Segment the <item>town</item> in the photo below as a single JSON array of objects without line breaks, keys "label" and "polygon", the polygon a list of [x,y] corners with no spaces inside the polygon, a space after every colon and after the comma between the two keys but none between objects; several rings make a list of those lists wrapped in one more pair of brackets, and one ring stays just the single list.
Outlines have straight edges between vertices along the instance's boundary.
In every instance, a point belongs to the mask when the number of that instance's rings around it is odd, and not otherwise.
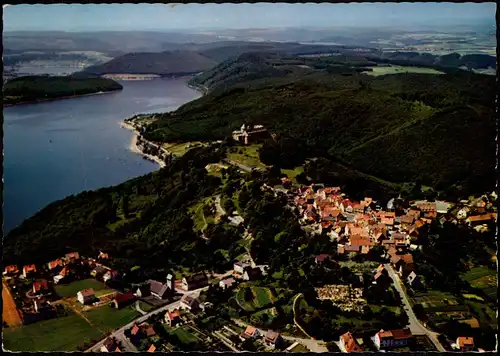
[{"label": "town", "polygon": [[[29,325],[57,318],[78,318],[92,327],[91,336],[82,338],[81,351],[110,352],[127,351],[169,352],[178,350],[249,351],[326,352],[336,346],[342,352],[401,349],[418,350],[424,345],[430,350],[482,351],[475,345],[473,336],[466,334],[445,342],[429,328],[429,316],[423,321],[416,317],[415,302],[419,291],[425,290],[426,281],[418,272],[411,253],[422,249],[418,236],[429,224],[450,222],[483,232],[496,217],[492,202],[496,197],[484,196],[474,200],[455,203],[440,201],[410,201],[404,209],[402,197],[391,199],[384,207],[368,196],[361,201],[351,201],[339,188],[315,184],[308,186],[293,185],[291,180],[283,177],[279,186],[262,185],[260,189],[276,195],[285,194],[303,229],[310,235],[326,235],[336,246],[336,254],[320,253],[314,256],[314,264],[327,267],[332,264],[352,267],[361,266],[365,273],[355,272],[353,277],[336,284],[326,283],[316,288],[317,300],[330,303],[342,313],[366,313],[374,297],[395,300],[393,309],[408,316],[408,324],[402,328],[378,331],[369,337],[371,347],[366,346],[366,339],[348,330],[327,347],[325,343],[310,337],[300,324],[295,304],[302,296],[296,295],[293,301],[294,325],[286,331],[267,329],[252,324],[253,318],[228,317],[224,323],[211,324],[206,322],[215,317],[219,305],[233,299],[236,308],[247,310],[271,306],[278,292],[266,287],[264,281],[269,279],[267,265],[256,265],[251,255],[234,263],[233,269],[219,275],[213,271],[183,276],[173,272],[159,279],[128,283],[124,277],[133,271],[119,271],[113,268],[113,257],[102,251],[95,258],[80,256],[79,252],[73,251],[44,265],[6,266],[4,273],[4,326],[12,328],[22,324]],[[478,319],[470,313],[462,310],[454,313],[455,320],[478,327]],[[432,298],[427,297],[427,304],[432,305]],[[249,300],[255,307],[248,307]]]}]

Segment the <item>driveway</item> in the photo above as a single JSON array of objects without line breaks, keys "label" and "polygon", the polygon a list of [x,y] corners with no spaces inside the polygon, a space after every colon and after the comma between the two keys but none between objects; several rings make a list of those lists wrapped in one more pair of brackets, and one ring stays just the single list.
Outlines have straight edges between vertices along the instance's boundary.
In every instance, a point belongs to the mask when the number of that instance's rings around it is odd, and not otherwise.
[{"label": "driveway", "polygon": [[401,297],[403,304],[404,310],[407,314],[409,319],[409,327],[413,335],[424,335],[428,336],[431,341],[437,349],[438,351],[442,352],[446,352],[446,351],[437,338],[438,334],[427,329],[422,325],[415,315],[411,307],[411,305],[405,292],[402,286],[402,283],[399,276],[389,263],[384,265],[388,272],[390,277],[393,279],[395,288],[399,293]]}]

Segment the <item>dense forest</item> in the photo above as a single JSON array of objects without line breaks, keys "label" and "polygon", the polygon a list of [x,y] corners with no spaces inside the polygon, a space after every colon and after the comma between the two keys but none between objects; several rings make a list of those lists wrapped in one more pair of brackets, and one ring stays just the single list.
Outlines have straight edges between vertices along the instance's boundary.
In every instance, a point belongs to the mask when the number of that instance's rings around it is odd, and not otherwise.
[{"label": "dense forest", "polygon": [[55,99],[63,97],[74,96],[119,90],[123,88],[120,84],[110,79],[90,77],[62,76],[26,76],[11,80],[4,84],[4,104],[10,105],[41,100]]},{"label": "dense forest", "polygon": [[[393,183],[420,182],[437,190],[448,189],[452,186],[465,194],[492,190],[494,186],[495,139],[494,100],[495,78],[466,72],[449,73],[444,75],[416,74],[401,74],[372,77],[354,72],[341,74],[322,72],[301,73],[280,71],[269,64],[269,60],[258,56],[245,55],[232,64],[225,64],[232,75],[226,76],[222,67],[204,74],[202,82],[211,84],[213,89],[210,94],[185,105],[175,112],[166,114],[147,128],[145,137],[159,141],[185,141],[223,139],[245,122],[265,125],[276,136],[266,142],[260,152],[261,159],[265,164],[291,168],[304,163],[306,158],[320,157],[349,166],[364,173]],[[264,78],[259,78],[259,62],[266,74]],[[237,83],[229,86],[223,83]]]},{"label": "dense forest", "polygon": [[125,266],[131,267],[138,264],[144,267],[173,263],[201,269],[207,264],[213,263],[213,252],[220,247],[213,244],[208,244],[197,236],[193,230],[193,223],[187,212],[188,205],[204,196],[211,195],[220,183],[220,179],[206,174],[205,165],[211,162],[218,162],[222,156],[208,148],[199,148],[188,152],[182,159],[174,161],[168,168],[134,179],[113,187],[85,192],[52,203],[11,231],[3,241],[4,263],[43,263],[71,250],[77,250],[84,254],[95,254],[101,249],[108,250],[116,256],[120,256]]}]

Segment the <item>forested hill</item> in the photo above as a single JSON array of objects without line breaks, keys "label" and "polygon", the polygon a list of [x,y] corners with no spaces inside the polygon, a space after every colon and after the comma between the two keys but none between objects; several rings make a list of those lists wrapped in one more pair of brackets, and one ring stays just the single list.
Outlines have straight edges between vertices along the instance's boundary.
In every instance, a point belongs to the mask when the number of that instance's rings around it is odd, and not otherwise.
[{"label": "forested hill", "polygon": [[179,265],[201,269],[208,263],[219,263],[214,257],[214,252],[221,247],[215,240],[208,244],[193,231],[193,223],[186,208],[201,198],[212,195],[220,183],[220,179],[206,174],[205,164],[220,161],[220,152],[202,148],[192,150],[166,168],[112,187],[81,193],[52,203],[11,231],[3,240],[3,254],[4,264],[44,263],[73,250],[77,250],[83,255],[95,255],[102,248],[117,257],[116,262],[129,269],[137,264],[147,268],[151,266],[161,266],[165,267]]},{"label": "forested hill", "polygon": [[110,91],[121,90],[122,86],[118,83],[110,79],[100,78],[65,76],[27,76],[14,79],[4,84],[4,105],[11,105],[28,102],[35,102],[40,100],[57,99],[57,98],[75,96]]},{"label": "forested hill", "polygon": [[479,191],[493,190],[494,186],[495,146],[495,78],[466,72],[442,75],[414,74],[385,75],[376,78],[357,74],[346,76],[317,72],[300,76],[288,76],[240,83],[227,90],[214,92],[196,101],[187,104],[174,113],[167,114],[149,127],[146,136],[155,140],[208,140],[226,137],[244,122],[264,125],[272,132],[278,135],[276,141],[269,141],[260,152],[263,163],[293,166],[302,163],[305,158],[321,156],[350,164],[361,171],[392,182],[418,181],[441,190],[455,184],[460,189]]},{"label": "forested hill", "polygon": [[171,51],[173,52],[150,53],[129,53],[119,57],[115,58],[110,61],[100,65],[93,66],[86,68],[83,72],[97,75],[108,74],[120,74],[124,73],[131,74],[154,74],[163,75],[190,74],[200,72],[211,68],[215,66],[217,62],[196,52],[188,51]]}]

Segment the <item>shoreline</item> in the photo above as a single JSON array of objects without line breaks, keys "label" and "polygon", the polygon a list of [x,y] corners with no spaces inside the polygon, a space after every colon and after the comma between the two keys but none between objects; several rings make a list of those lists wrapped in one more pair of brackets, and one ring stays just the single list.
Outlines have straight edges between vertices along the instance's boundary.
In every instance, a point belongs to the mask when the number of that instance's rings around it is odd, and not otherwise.
[{"label": "shoreline", "polygon": [[136,128],[132,125],[125,122],[126,121],[121,121],[120,124],[121,127],[126,129],[132,131],[133,133],[129,147],[130,151],[137,154],[142,156],[152,162],[157,163],[160,167],[160,169],[166,167],[166,163],[158,157],[147,154],[140,150],[137,144],[139,133]]},{"label": "shoreline", "polygon": [[40,103],[53,101],[70,99],[82,97],[99,95],[108,94],[123,90],[123,88],[121,89],[111,90],[92,93],[78,95],[64,96],[56,98],[40,99],[32,101],[28,101],[11,104],[3,104],[3,107],[11,107],[21,105],[25,105],[36,104]]}]

